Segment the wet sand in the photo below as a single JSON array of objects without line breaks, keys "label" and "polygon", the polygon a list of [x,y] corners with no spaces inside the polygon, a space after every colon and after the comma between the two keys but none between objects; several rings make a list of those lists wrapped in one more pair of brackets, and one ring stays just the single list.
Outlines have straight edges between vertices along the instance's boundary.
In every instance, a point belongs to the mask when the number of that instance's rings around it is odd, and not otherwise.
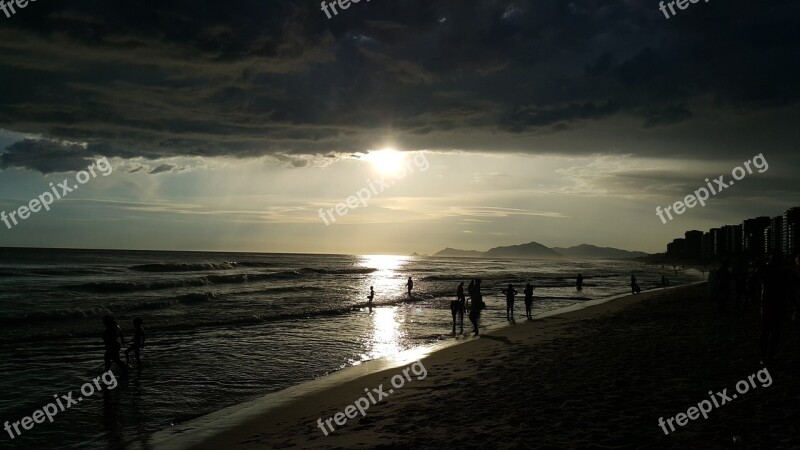
[{"label": "wet sand", "polygon": [[363,376],[273,410],[210,439],[195,448],[214,449],[321,448],[565,448],[588,447],[617,448],[645,447],[666,448],[787,448],[800,446],[800,334],[796,323],[786,322],[777,364],[768,368],[774,384],[755,388],[731,402],[711,411],[707,420],[700,417],[666,436],[658,424],[659,417],[670,418],[709,398],[708,391],[734,391],[736,383],[761,369],[758,352],[759,316],[757,308],[719,315],[704,284],[673,289],[651,291],[580,310],[529,322],[519,319],[516,324],[434,353],[422,359],[428,377],[408,383],[388,397],[326,437],[317,425],[317,418],[327,419],[365,395],[363,388],[390,387],[390,379],[402,369],[391,369]]}]

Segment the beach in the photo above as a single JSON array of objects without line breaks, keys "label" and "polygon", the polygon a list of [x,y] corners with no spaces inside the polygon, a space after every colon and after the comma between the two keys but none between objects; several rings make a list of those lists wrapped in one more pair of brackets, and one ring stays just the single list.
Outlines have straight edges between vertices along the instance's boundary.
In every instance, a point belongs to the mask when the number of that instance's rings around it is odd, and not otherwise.
[{"label": "beach", "polygon": [[[402,371],[396,367],[354,378],[281,406],[190,447],[199,449],[326,448],[555,448],[597,447],[608,448],[657,447],[727,448],[735,445],[751,448],[788,448],[800,445],[800,387],[798,383],[798,332],[796,323],[786,322],[777,362],[767,368],[772,381],[768,386],[756,379],[756,387],[701,417],[665,434],[657,420],[681,414],[709,397],[709,391],[735,393],[736,383],[763,369],[758,355],[759,315],[756,307],[719,315],[716,304],[709,299],[705,283],[618,298],[598,305],[529,322],[518,319],[517,323],[422,357],[428,375],[422,380],[415,379],[394,393],[326,436],[316,422],[333,416],[364,395],[364,389],[390,385],[390,379]],[[165,440],[155,447],[180,448],[179,440]]]},{"label": "beach", "polygon": [[[343,373],[371,373],[382,367],[380,361],[452,343],[450,306],[460,282],[479,277],[483,279],[484,325],[490,329],[506,324],[503,289],[512,282],[520,292],[527,281],[536,285],[533,313],[541,316],[572,306],[606,300],[629,292],[629,275],[634,271],[644,289],[656,289],[665,273],[675,285],[695,282],[701,275],[691,270],[675,272],[627,260],[515,260],[411,257],[379,255],[325,255],[45,249],[0,249],[0,362],[0,412],[4,421],[22,419],[57,394],[72,391],[103,372],[102,316],[112,314],[130,339],[133,319],[142,318],[147,340],[140,362],[130,361],[137,368],[127,376],[114,364],[120,385],[105,398],[91,396],[52,423],[13,439],[0,440],[0,448],[39,448],[57,439],[61,448],[98,449],[149,445],[152,435],[253,401],[272,394],[300,393],[314,379],[332,383]],[[409,276],[415,281],[411,303],[404,286]],[[575,290],[576,273],[584,276],[584,290]],[[372,286],[376,295],[372,310],[366,304]]]}]

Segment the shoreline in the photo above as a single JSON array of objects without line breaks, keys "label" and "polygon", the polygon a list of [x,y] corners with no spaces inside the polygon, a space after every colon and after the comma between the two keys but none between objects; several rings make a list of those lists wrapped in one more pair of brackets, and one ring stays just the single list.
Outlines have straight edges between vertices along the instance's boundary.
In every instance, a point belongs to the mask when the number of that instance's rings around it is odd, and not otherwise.
[{"label": "shoreline", "polygon": [[[518,334],[528,332],[538,324],[564,320],[565,324],[620,310],[631,304],[644,300],[656,294],[685,289],[705,283],[705,280],[691,283],[648,290],[636,295],[626,294],[588,301],[540,314],[531,321],[523,320],[514,324],[506,323],[484,328],[480,338],[469,336],[453,338],[433,344],[413,348],[394,355],[351,366],[279,391],[273,392],[250,401],[230,406],[153,434],[149,440],[148,447],[157,449],[218,448],[231,445],[233,441],[239,441],[263,428],[273,430],[280,424],[277,420],[311,413],[303,403],[314,403],[319,399],[324,399],[323,404],[333,404],[340,403],[341,409],[363,394],[364,386],[377,386],[384,383],[402,367],[421,359],[427,368],[429,360],[448,359],[452,354],[467,350],[470,345],[497,340],[496,333],[512,330]],[[323,409],[320,405],[317,410],[324,418]],[[317,432],[321,438],[323,433],[317,428]],[[540,338],[548,340],[546,333]],[[354,392],[349,397],[345,392]],[[128,448],[143,448],[132,446]]]}]

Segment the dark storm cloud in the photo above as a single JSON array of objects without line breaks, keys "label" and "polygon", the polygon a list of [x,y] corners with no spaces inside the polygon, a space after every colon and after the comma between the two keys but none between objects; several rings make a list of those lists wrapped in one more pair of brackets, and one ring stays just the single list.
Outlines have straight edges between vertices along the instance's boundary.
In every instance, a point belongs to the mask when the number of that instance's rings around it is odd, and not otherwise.
[{"label": "dark storm cloud", "polygon": [[26,139],[15,143],[7,147],[4,154],[0,154],[0,168],[5,169],[16,167],[24,167],[36,170],[44,174],[67,171],[76,171],[84,169],[95,161],[93,156],[100,154],[105,149],[92,146],[88,148],[78,144],[65,142],[64,143],[45,140]]},{"label": "dark storm cloud", "polygon": [[158,174],[168,172],[172,172],[176,167],[176,165],[172,164],[168,164],[164,163],[166,164],[162,164],[155,168],[150,171],[149,174]]},{"label": "dark storm cloud", "polygon": [[[78,0],[67,2],[39,2],[2,23],[0,42],[0,128],[89,144],[87,149],[24,142],[9,147],[0,159],[3,168],[25,167],[41,171],[73,170],[93,150],[110,157],[156,159],[178,156],[234,156],[285,155],[295,167],[307,163],[302,155],[345,153],[373,148],[389,137],[403,147],[418,148],[542,152],[542,137],[556,133],[561,139],[558,152],[575,154],[622,151],[627,145],[576,134],[593,125],[632,119],[633,133],[667,128],[684,145],[691,136],[678,134],[684,124],[709,117],[721,124],[782,107],[796,115],[798,98],[800,5],[794,1],[702,3],[667,21],[652,1],[546,0],[500,1],[412,0],[360,3],[328,21],[316,2],[282,0],[226,2],[203,0],[162,2]],[[687,145],[675,146],[671,153],[699,155]]]}]

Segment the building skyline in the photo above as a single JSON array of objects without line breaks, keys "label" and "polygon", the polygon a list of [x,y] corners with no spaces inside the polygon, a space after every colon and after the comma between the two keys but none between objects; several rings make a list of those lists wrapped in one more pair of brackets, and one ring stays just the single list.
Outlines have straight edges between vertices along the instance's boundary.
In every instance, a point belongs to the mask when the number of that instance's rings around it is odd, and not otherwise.
[{"label": "building skyline", "polygon": [[686,231],[683,238],[677,238],[667,244],[666,255],[671,258],[701,260],[716,259],[742,255],[753,257],[774,253],[787,256],[797,255],[798,232],[800,228],[800,207],[793,207],[786,210],[781,214],[773,217],[765,216],[744,219],[741,223],[712,228],[705,232],[697,230]]}]

